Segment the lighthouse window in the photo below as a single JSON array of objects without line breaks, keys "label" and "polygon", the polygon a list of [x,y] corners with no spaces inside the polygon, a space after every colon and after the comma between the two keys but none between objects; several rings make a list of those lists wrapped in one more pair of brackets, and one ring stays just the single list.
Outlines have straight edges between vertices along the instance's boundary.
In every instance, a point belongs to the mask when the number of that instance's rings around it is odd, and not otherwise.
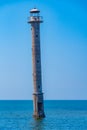
[{"label": "lighthouse window", "polygon": [[40,88],[40,86],[37,87]]},{"label": "lighthouse window", "polygon": [[39,63],[39,60],[37,60],[37,63]]},{"label": "lighthouse window", "polygon": [[38,35],[35,36],[38,37]]}]

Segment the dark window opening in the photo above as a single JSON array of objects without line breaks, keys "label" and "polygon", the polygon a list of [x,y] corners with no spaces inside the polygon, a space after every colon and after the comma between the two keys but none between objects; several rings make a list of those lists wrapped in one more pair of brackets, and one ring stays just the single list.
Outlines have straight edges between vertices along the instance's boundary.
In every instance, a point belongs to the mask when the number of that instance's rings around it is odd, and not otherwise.
[{"label": "dark window opening", "polygon": [[35,36],[38,37],[38,35]]},{"label": "dark window opening", "polygon": [[39,63],[39,60],[37,60],[37,63]]},{"label": "dark window opening", "polygon": [[40,86],[37,87],[40,88]]}]

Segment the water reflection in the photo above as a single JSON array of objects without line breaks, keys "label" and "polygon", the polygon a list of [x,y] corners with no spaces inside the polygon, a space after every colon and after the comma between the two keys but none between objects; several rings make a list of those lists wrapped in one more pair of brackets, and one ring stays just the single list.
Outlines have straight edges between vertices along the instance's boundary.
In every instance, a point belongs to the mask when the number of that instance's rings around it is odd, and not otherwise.
[{"label": "water reflection", "polygon": [[32,128],[32,130],[44,130],[45,128],[45,119],[37,119],[39,120],[33,119],[32,124],[31,122]]}]

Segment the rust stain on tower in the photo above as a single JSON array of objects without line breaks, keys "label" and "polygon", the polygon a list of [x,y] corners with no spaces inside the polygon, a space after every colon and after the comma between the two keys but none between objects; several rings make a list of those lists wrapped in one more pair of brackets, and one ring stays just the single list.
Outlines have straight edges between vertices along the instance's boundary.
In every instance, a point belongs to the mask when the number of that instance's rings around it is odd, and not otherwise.
[{"label": "rust stain on tower", "polygon": [[33,77],[34,89],[33,98],[34,108],[34,112],[33,116],[37,118],[43,118],[45,117],[44,110],[43,96],[42,87],[42,83],[41,68],[41,57],[40,42],[40,23],[44,22],[43,21],[43,19],[40,15],[40,11],[36,8],[32,8],[34,9],[30,10],[30,18],[28,22],[29,23],[31,24],[32,36],[32,52],[33,68]]}]

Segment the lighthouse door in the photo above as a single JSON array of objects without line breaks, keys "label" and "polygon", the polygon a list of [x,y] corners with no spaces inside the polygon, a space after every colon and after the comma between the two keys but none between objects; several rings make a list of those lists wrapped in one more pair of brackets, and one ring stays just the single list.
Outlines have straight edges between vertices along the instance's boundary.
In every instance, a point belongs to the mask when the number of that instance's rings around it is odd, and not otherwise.
[{"label": "lighthouse door", "polygon": [[42,112],[42,103],[38,103],[38,112]]}]

